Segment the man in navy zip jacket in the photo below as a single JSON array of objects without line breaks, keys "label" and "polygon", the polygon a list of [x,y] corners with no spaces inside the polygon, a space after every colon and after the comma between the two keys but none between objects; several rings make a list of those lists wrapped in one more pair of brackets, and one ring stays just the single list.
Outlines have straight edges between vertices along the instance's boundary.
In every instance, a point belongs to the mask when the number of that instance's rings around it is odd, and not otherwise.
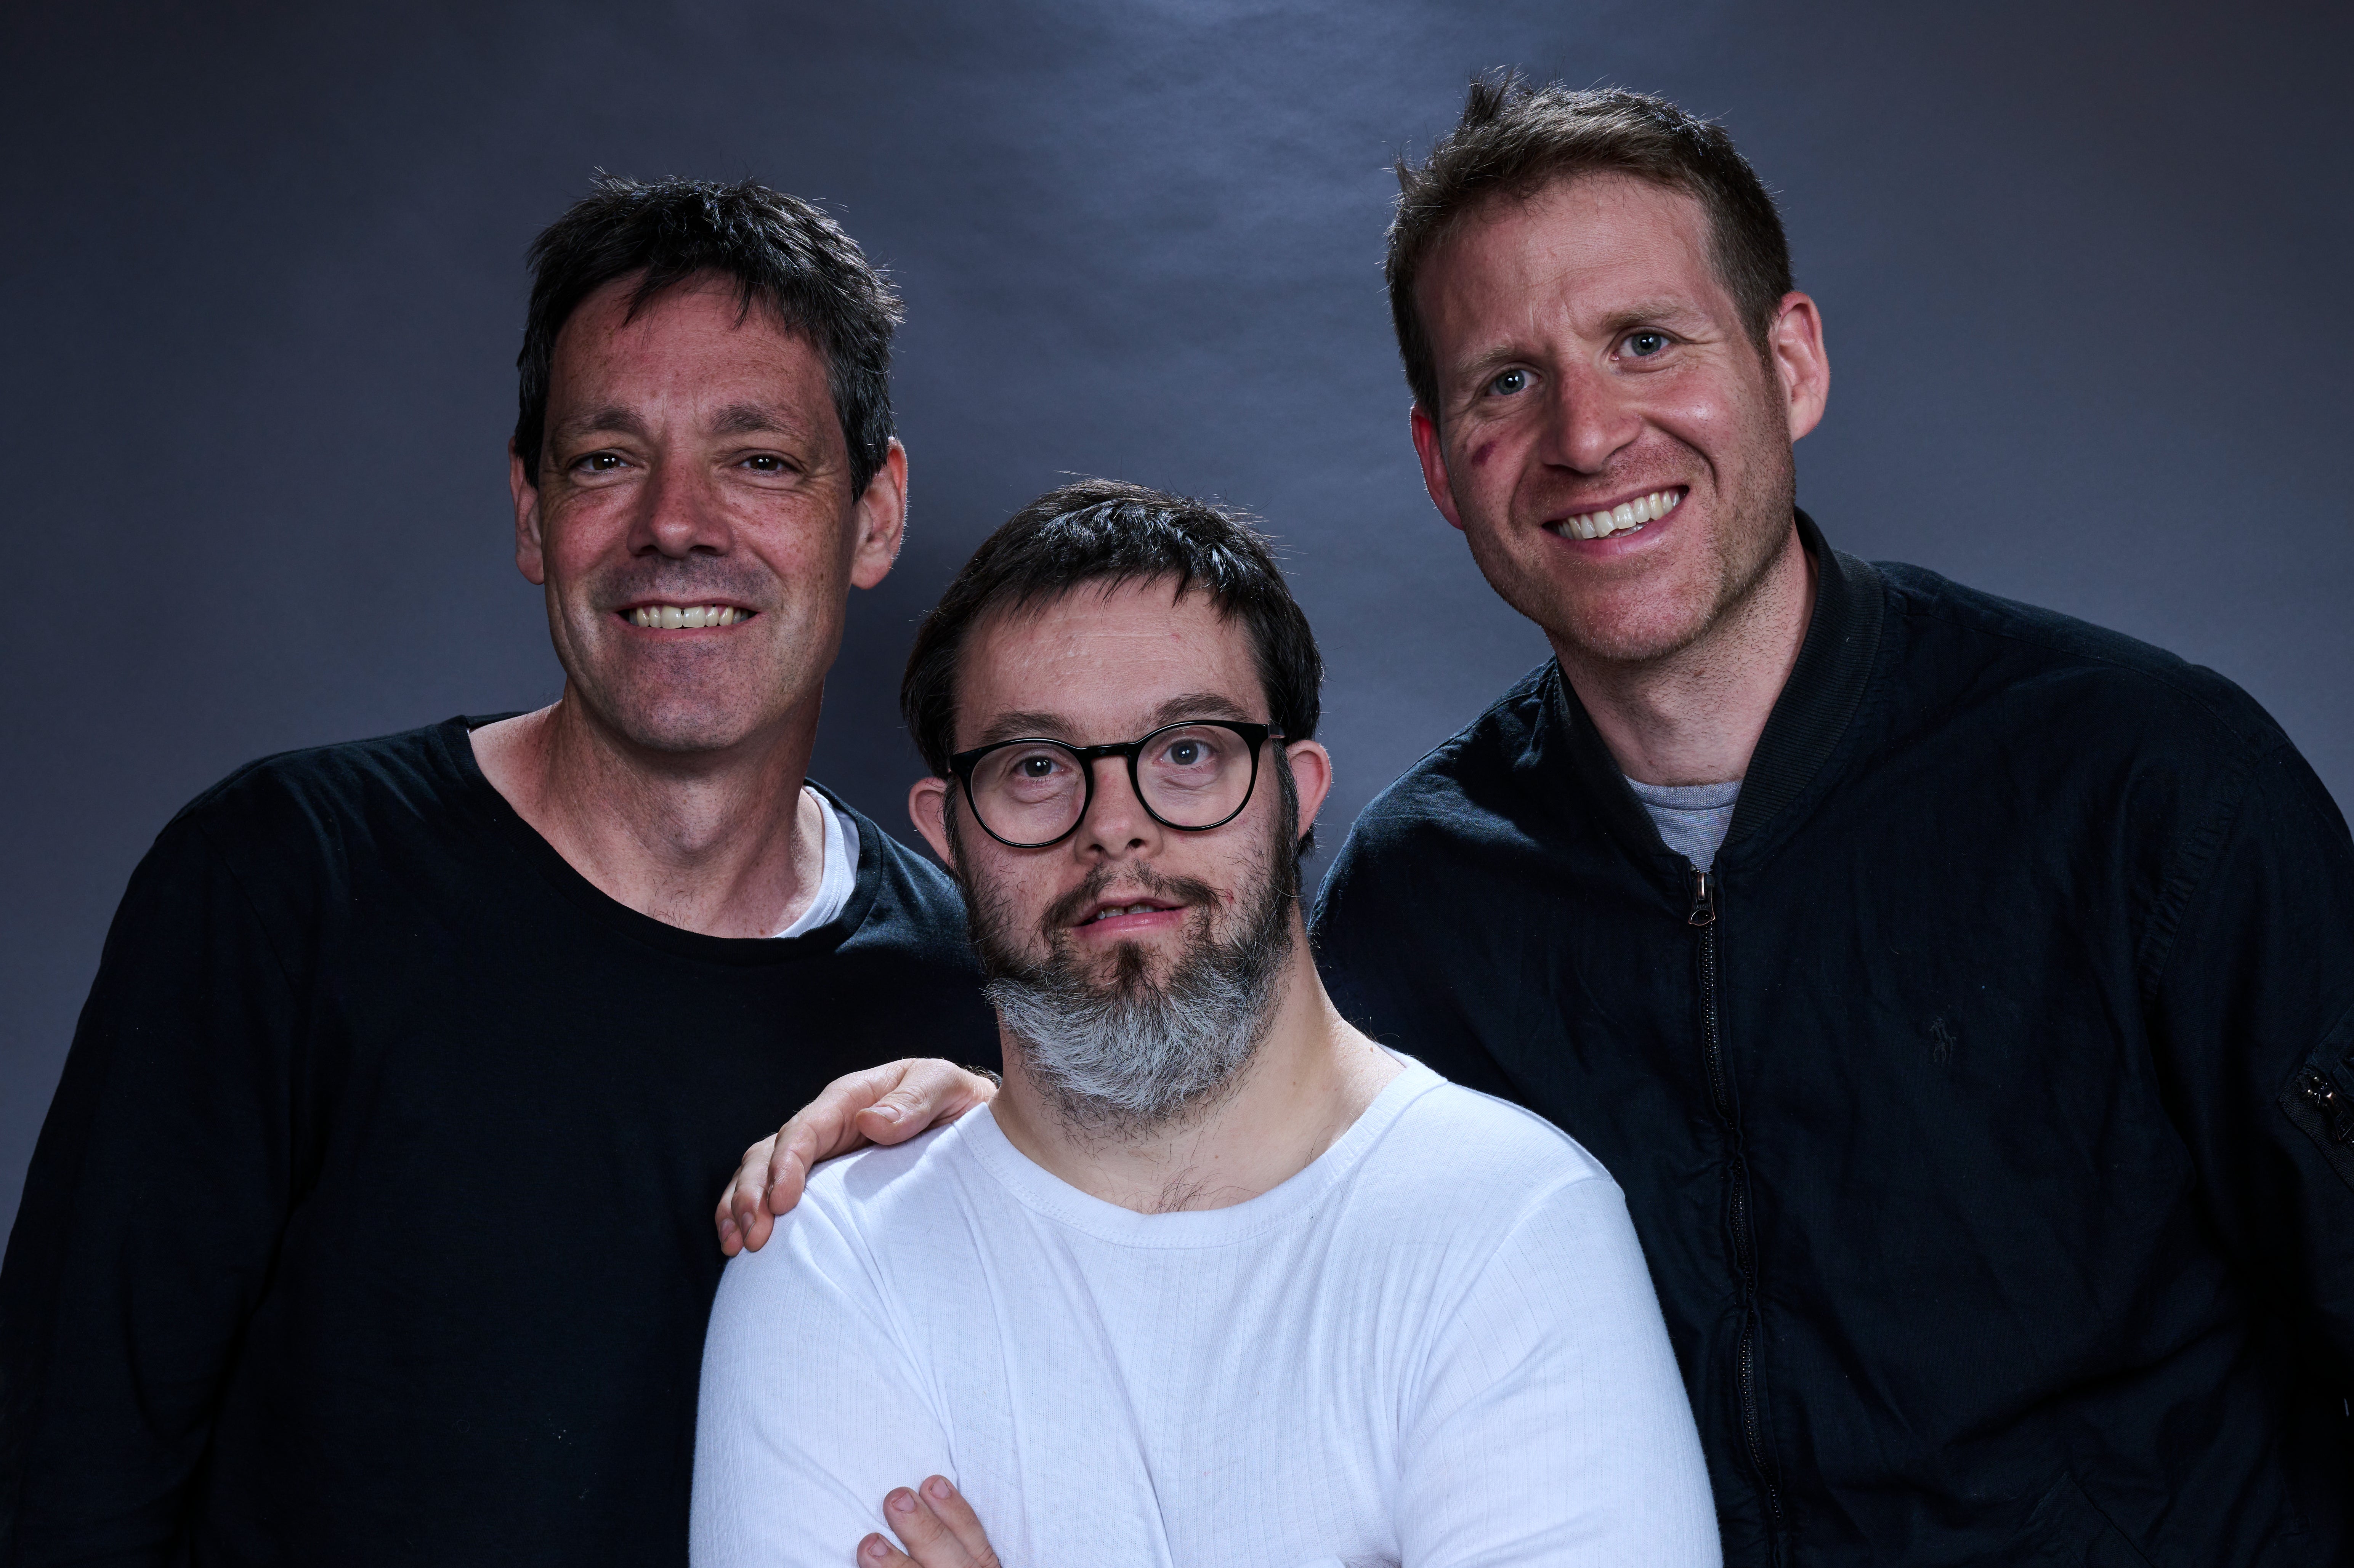
[{"label": "man in navy zip jacket", "polygon": [[[1815,302],[1794,289],[1774,205],[1723,132],[1655,98],[1529,87],[1509,78],[1477,84],[1459,126],[1402,177],[1387,271],[1429,493],[1500,595],[1545,630],[1556,655],[1381,796],[1357,821],[1327,881],[1316,930],[1330,991],[1352,1021],[1457,1080],[1540,1111],[1599,1156],[1626,1191],[1703,1436],[1727,1561],[1737,1564],[2318,1564],[2347,1561],[2354,1519],[2346,1404],[2354,1364],[2354,843],[2326,790],[2274,722],[2230,682],[2142,643],[1903,567],[1841,556],[1796,503],[1792,446],[1822,415],[1829,377]],[[855,1096],[835,1096],[789,1132],[769,1207],[792,1196],[795,1160],[827,1147]],[[752,1160],[732,1194],[738,1219],[755,1218],[769,1167]]]},{"label": "man in navy zip jacket", "polygon": [[1537,1108],[1594,1150],[1627,1190],[1705,1440],[1729,1562],[2322,1563],[2346,1556],[2354,1486],[2344,1409],[2354,1331],[2354,847],[2330,798],[2276,725],[2229,681],[2131,640],[1903,567],[1841,556],[1794,503],[1790,444],[1820,416],[1829,379],[1814,303],[1793,290],[1773,206],[1723,133],[1654,99],[1479,85],[1458,128],[1403,179],[1388,272],[1428,489],[1501,595],[1545,630],[1557,655],[1383,794],[1360,819],[1325,885],[1320,955],[1343,1012],[1454,1078]]}]

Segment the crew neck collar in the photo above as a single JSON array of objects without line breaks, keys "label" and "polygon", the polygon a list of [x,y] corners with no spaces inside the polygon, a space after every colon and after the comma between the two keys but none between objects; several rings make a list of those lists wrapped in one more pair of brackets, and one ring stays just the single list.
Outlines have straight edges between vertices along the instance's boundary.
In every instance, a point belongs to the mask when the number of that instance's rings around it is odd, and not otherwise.
[{"label": "crew neck collar", "polygon": [[733,966],[758,966],[801,961],[830,954],[865,921],[882,885],[881,831],[814,779],[804,780],[856,827],[859,840],[855,885],[847,903],[834,919],[799,937],[721,938],[687,930],[653,918],[612,898],[574,868],[538,832],[526,823],[482,771],[471,741],[472,731],[515,714],[454,716],[433,727],[432,737],[440,758],[487,829],[564,900],[599,923],[641,943],[684,957]]},{"label": "crew neck collar", "polygon": [[[1751,757],[1719,858],[1720,865],[1746,840],[1754,839],[1819,776],[1849,726],[1870,684],[1885,609],[1884,579],[1871,564],[1831,549],[1808,513],[1795,512],[1798,538],[1817,568],[1816,599],[1798,655]],[[1600,825],[1636,858],[1672,863],[1679,885],[1689,874],[1688,863],[1665,843],[1555,660],[1540,672],[1540,712],[1538,750],[1544,756],[1562,750]]]},{"label": "crew neck collar", "polygon": [[1086,1193],[1037,1165],[1011,1143],[986,1106],[964,1117],[950,1128],[974,1161],[1013,1199],[1043,1217],[1115,1245],[1150,1248],[1186,1248],[1226,1245],[1261,1235],[1306,1213],[1352,1170],[1412,1103],[1447,1081],[1412,1058],[1399,1056],[1404,1070],[1383,1089],[1334,1143],[1296,1174],[1266,1193],[1226,1208],[1160,1214],[1140,1213]]}]

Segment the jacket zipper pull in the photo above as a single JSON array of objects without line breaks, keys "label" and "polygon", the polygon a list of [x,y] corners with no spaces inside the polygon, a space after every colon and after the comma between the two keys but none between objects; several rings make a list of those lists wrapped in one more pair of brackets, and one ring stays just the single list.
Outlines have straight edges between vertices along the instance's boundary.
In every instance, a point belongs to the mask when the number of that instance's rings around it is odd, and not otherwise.
[{"label": "jacket zipper pull", "polygon": [[1695,927],[1712,925],[1716,919],[1715,894],[1707,870],[1695,868],[1693,872],[1693,901],[1688,923]]}]

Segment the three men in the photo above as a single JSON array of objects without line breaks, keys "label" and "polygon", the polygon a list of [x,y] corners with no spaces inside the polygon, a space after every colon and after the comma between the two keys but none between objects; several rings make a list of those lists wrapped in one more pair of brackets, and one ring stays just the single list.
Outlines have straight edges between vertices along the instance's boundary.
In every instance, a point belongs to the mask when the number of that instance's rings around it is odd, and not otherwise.
[{"label": "three men", "polygon": [[[1707,1451],[1728,1562],[2327,1563],[2354,1552],[2354,843],[2329,797],[2278,727],[2230,683],[2143,644],[1902,567],[1874,567],[1835,553],[1796,504],[1792,444],[1820,418],[1829,385],[1819,313],[1792,284],[1774,204],[1723,132],[1656,99],[1496,81],[1476,86],[1459,125],[1402,179],[1387,275],[1427,488],[1500,594],[1544,630],[1556,655],[1368,808],[1331,870],[1316,925],[1320,960],[1342,1015],[1454,1079],[1536,1109],[1595,1152],[1628,1192]],[[781,1207],[801,1162],[832,1146],[856,1096],[832,1096],[738,1176],[734,1219],[756,1238],[762,1186]]]},{"label": "three men", "polygon": [[696,1368],[718,1264],[702,1216],[731,1153],[830,1077],[918,1037],[985,1063],[995,1047],[948,879],[803,777],[850,591],[887,573],[904,525],[906,458],[893,434],[886,373],[897,301],[848,238],[814,207],[757,186],[607,181],[538,239],[512,464],[518,566],[542,586],[566,688],[551,708],[270,758],[237,772],[173,821],[132,880],[39,1144],[0,1282],[0,1561],[677,1563],[685,1548]]},{"label": "three men", "polygon": [[1715,1563],[1716,1532],[1691,1415],[1621,1199],[1606,1174],[1553,1128],[1385,1052],[1341,1019],[1317,980],[1299,903],[1299,848],[1331,779],[1316,730],[1321,660],[1265,544],[1243,522],[1199,502],[1097,481],[1043,496],[985,542],[921,629],[901,694],[931,775],[913,788],[911,814],[963,886],[1003,1046],[1004,1088],[988,1107],[918,1143],[869,1150],[821,1170],[777,1238],[730,1266],[713,1312],[696,1449],[694,1558],[702,1566],[891,1561],[877,1509],[913,1547],[934,1510],[905,1487],[947,1473],[1008,1563]]}]

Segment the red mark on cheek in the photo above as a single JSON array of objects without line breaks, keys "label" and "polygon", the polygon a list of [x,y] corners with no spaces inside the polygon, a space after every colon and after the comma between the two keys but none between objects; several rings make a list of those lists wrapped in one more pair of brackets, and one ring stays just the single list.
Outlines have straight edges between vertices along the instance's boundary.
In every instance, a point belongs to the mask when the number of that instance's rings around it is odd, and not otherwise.
[{"label": "red mark on cheek", "polygon": [[1466,451],[1467,466],[1474,471],[1484,469],[1493,458],[1500,443],[1494,438],[1475,442]]}]

